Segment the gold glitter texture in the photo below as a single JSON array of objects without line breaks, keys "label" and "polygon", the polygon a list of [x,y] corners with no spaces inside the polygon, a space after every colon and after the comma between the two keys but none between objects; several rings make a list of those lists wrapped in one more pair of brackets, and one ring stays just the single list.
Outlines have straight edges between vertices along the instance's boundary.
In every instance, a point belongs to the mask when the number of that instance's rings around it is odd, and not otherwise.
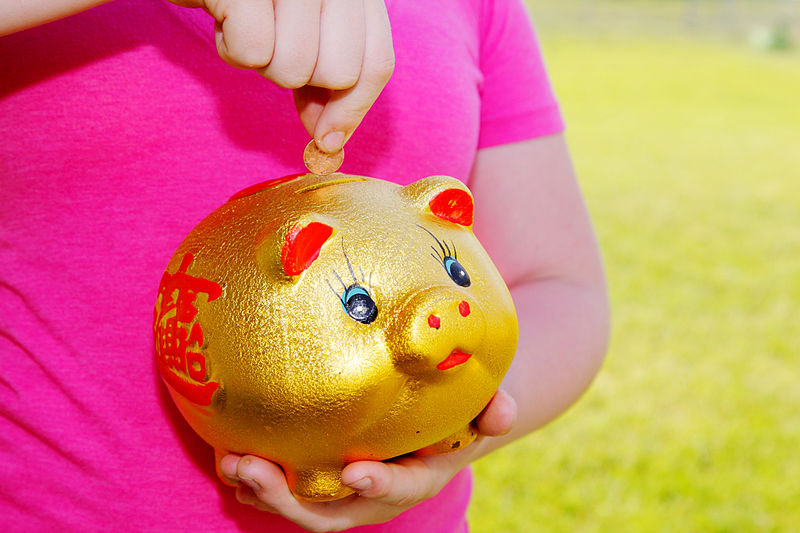
[{"label": "gold glitter texture", "polygon": [[[471,423],[495,393],[514,356],[517,340],[517,321],[511,297],[498,272],[468,226],[456,223],[431,210],[433,200],[449,190],[463,212],[468,189],[453,177],[433,176],[404,187],[377,179],[336,173],[326,176],[307,174],[248,189],[213,212],[188,235],[169,263],[164,279],[175,279],[176,272],[204,286],[219,285],[222,293],[213,298],[199,291],[182,296],[196,312],[183,311],[183,351],[204,364],[205,376],[199,378],[196,364],[191,377],[179,375],[176,368],[158,365],[177,407],[195,431],[217,450],[260,456],[282,465],[293,494],[305,500],[335,500],[353,493],[339,481],[345,464],[359,460],[384,460],[412,452],[435,455],[463,448],[476,438]],[[180,293],[169,288],[160,291],[156,307],[157,359],[164,360],[164,326]],[[207,406],[187,396],[180,387],[216,384]],[[459,286],[449,272],[453,258],[469,275],[469,286]]]}]

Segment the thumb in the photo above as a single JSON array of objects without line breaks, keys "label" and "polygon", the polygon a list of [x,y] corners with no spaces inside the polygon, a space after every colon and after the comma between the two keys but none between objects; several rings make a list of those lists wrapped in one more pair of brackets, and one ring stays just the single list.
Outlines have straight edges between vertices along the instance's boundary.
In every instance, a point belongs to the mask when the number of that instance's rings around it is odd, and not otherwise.
[{"label": "thumb", "polygon": [[367,461],[352,463],[346,467],[342,473],[342,482],[357,491],[359,496],[391,505],[407,508],[435,495],[448,479],[440,480],[440,472],[429,464],[429,460],[438,458],[422,458],[407,456],[392,462],[375,462]]},{"label": "thumb", "polygon": [[502,389],[499,389],[488,404],[475,420],[475,424],[480,434],[484,436],[502,436],[510,432],[517,418],[517,404],[513,397]]},{"label": "thumb", "polygon": [[320,126],[320,119],[324,112],[327,116],[336,115],[337,111],[328,109],[333,93],[331,90],[310,86],[305,86],[293,91],[295,105],[302,123],[309,135],[315,139],[316,144],[322,151],[333,154],[340,150],[363,118],[363,114],[352,119],[333,116],[337,127],[333,127],[324,125]]}]

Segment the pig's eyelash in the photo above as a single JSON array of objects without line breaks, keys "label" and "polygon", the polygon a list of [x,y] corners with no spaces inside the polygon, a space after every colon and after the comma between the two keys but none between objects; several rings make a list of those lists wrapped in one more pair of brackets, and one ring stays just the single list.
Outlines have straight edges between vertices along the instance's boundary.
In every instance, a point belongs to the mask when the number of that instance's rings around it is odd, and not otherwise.
[{"label": "pig's eyelash", "polygon": [[[358,283],[358,280],[348,256],[347,255],[344,244],[344,237],[342,237],[341,243],[342,247],[342,251],[349,271],[355,283]],[[363,271],[362,273],[362,279],[363,277]]]},{"label": "pig's eyelash", "polygon": [[354,285],[365,287],[368,293],[371,295],[373,294],[371,282],[373,271],[370,271],[368,280],[363,270],[359,265],[358,270],[361,279],[359,279],[351,262],[346,252],[344,245],[344,239],[342,239],[342,251],[346,262],[347,268],[353,280],[353,284],[347,285],[337,271],[332,269],[332,272],[342,287],[342,292],[340,293],[335,290],[329,279],[326,279],[326,283],[339,300],[341,300],[348,289]]},{"label": "pig's eyelash", "polygon": [[[451,257],[458,260],[457,250],[454,241],[451,241],[448,245],[447,241],[441,240],[425,227],[418,225],[418,226],[430,235],[439,246],[438,250],[435,246],[431,245],[431,249],[433,250],[432,257],[444,266],[444,261],[446,257]],[[452,251],[450,247],[452,244]]]},{"label": "pig's eyelash", "polygon": [[[346,291],[347,287],[347,286],[336,271],[332,269],[332,272],[341,285],[342,285],[343,291]],[[336,294],[337,298],[341,298],[341,297],[340,293],[336,291],[331,284],[331,282],[327,279],[326,278],[326,282],[332,291]]]},{"label": "pig's eyelash", "polygon": [[346,261],[347,269],[352,277],[353,283],[349,285],[345,282],[335,269],[331,270],[342,287],[342,293],[336,291],[330,281],[326,278],[326,282],[341,304],[344,311],[350,318],[363,324],[371,324],[377,317],[379,312],[372,293],[371,281],[372,271],[368,282],[362,268],[358,267],[360,278],[356,275],[356,270],[347,255],[344,244],[342,239],[342,251]]}]

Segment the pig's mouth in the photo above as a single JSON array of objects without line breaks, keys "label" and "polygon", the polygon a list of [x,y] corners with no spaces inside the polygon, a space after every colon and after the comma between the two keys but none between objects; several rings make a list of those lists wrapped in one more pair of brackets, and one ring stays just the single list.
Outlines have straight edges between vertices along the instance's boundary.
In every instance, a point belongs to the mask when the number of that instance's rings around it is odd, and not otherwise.
[{"label": "pig's mouth", "polygon": [[454,350],[450,355],[435,367],[439,370],[446,370],[462,364],[466,362],[470,358],[472,354],[462,352],[458,350]]}]

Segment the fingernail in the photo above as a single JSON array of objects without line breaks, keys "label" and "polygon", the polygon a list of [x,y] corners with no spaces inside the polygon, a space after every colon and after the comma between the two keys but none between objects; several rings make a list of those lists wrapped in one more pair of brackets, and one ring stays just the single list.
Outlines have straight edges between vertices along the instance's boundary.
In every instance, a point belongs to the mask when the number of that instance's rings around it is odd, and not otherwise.
[{"label": "fingernail", "polygon": [[339,151],[342,147],[344,143],[345,135],[343,131],[332,131],[325,135],[318,144],[318,147],[322,150],[328,153],[334,153]]},{"label": "fingernail", "polygon": [[373,482],[370,477],[364,477],[348,484],[348,486],[358,491],[363,491],[367,490],[372,487]]}]

